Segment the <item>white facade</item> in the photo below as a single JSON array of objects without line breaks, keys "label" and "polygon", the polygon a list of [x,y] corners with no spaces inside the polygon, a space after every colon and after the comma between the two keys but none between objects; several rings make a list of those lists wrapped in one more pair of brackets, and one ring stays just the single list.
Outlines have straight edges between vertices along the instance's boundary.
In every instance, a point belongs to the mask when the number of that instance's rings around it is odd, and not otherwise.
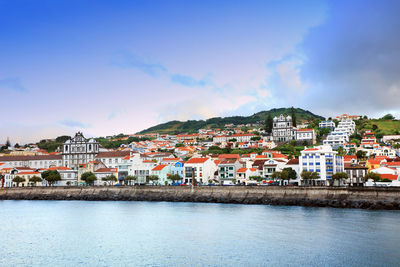
[{"label": "white facade", "polygon": [[325,186],[327,181],[331,181],[333,174],[339,172],[344,172],[344,160],[342,156],[338,156],[336,151],[333,150],[331,146],[325,145],[314,147],[301,151],[301,155],[299,159],[299,163],[300,173],[304,171],[308,171],[317,172],[319,175],[318,184],[323,184],[324,182]]},{"label": "white facade", "polygon": [[193,174],[196,181],[196,182],[204,184],[208,184],[208,181],[214,179],[214,174],[217,169],[217,167],[212,159],[208,158],[192,158],[186,162],[184,166],[185,170],[184,183],[188,184],[192,183],[192,180]]},{"label": "white facade", "polygon": [[327,128],[334,129],[335,127],[335,123],[332,121],[321,121],[319,124],[319,128]]},{"label": "white facade", "polygon": [[77,132],[75,137],[70,140],[68,140],[64,143],[63,148],[62,156],[63,162],[63,166],[71,168],[77,170],[80,164],[84,164],[95,159],[96,156],[99,151],[99,143],[92,139],[86,139],[81,132]]},{"label": "white facade", "polygon": [[300,129],[296,131],[296,141],[303,141],[307,142],[311,144],[313,144],[316,142],[316,138],[315,134],[314,129]]},{"label": "white facade", "polygon": [[292,122],[292,118],[289,116],[285,117],[282,113],[279,117],[274,117],[273,120],[273,126],[272,133],[274,141],[279,142],[287,142],[291,140],[295,140],[295,132],[293,128]]},{"label": "white facade", "polygon": [[339,123],[338,125],[333,132],[331,132],[323,142],[324,145],[329,145],[335,148],[340,147],[338,146],[344,147],[344,144],[349,142],[350,134],[351,136],[354,132],[356,127],[355,122],[351,119],[342,119]]}]

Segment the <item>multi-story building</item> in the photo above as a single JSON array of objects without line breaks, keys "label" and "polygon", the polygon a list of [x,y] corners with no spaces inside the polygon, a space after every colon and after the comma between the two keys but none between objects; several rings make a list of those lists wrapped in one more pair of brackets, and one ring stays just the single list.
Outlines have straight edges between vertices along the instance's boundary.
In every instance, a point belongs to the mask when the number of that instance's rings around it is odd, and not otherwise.
[{"label": "multi-story building", "polygon": [[40,169],[46,169],[52,167],[56,167],[63,166],[62,155],[35,155],[33,156],[1,156],[0,158],[0,162],[6,163],[9,167],[26,167]]},{"label": "multi-story building", "polygon": [[345,163],[344,165],[344,169],[348,176],[348,178],[345,182],[351,186],[363,186],[364,180],[365,175],[368,173],[368,167],[359,164],[355,161],[351,163]]},{"label": "multi-story building", "polygon": [[[327,145],[323,145],[312,148],[308,148],[302,151],[299,159],[299,163],[300,173],[307,171],[316,172],[319,174],[319,178],[315,181],[312,182],[316,185],[327,185],[328,182],[332,181],[332,174],[339,172],[344,172],[344,160],[342,156],[338,156],[336,151],[333,150],[331,146]],[[302,183],[306,182],[302,180]]]},{"label": "multi-story building", "polygon": [[314,129],[298,129],[296,132],[296,141],[301,143],[301,142],[305,143],[304,142],[311,145],[315,144],[316,140],[316,137]]},{"label": "multi-story building", "polygon": [[355,129],[355,122],[351,119],[347,118],[343,118],[339,123],[335,130],[331,132],[323,142],[324,145],[329,145],[333,147],[333,148],[344,147],[345,143],[348,143],[349,141],[350,136],[354,133]]},{"label": "multi-story building", "polygon": [[214,178],[214,174],[217,168],[214,162],[211,158],[197,158],[193,157],[186,162],[184,166],[185,170],[184,183],[187,184],[191,184],[193,180],[192,180],[194,176],[196,182],[199,183],[203,184],[207,184],[209,180],[213,180]]},{"label": "multi-story building", "polygon": [[218,178],[222,185],[223,184],[232,184],[233,179],[236,179],[236,171],[241,168],[242,168],[242,164],[240,163],[238,159],[234,159],[232,158],[230,159],[225,159],[221,161],[218,165]]},{"label": "multi-story building", "polygon": [[74,170],[78,170],[79,164],[83,164],[94,160],[99,151],[99,143],[93,139],[86,139],[81,132],[77,132],[75,137],[71,139],[66,141],[63,146],[62,155],[63,166],[68,167]]},{"label": "multi-story building", "polygon": [[295,140],[296,135],[295,134],[295,130],[293,127],[291,115],[286,117],[282,114],[278,117],[274,117],[273,120],[273,127],[272,132],[273,140],[276,142],[287,142],[291,140]]},{"label": "multi-story building", "polygon": [[331,131],[334,130],[335,126],[335,123],[332,121],[327,120],[325,121],[321,121],[319,124],[319,128],[329,128]]}]

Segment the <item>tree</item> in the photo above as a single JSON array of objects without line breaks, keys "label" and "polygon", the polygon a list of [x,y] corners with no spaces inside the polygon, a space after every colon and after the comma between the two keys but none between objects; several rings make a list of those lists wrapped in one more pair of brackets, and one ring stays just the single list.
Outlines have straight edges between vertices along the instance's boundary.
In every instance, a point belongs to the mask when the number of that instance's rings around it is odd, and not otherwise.
[{"label": "tree", "polygon": [[158,184],[159,177],[156,175],[149,175],[147,178],[148,181],[151,182],[153,183],[151,184]]},{"label": "tree", "polygon": [[280,177],[279,177],[282,181],[282,185],[284,185],[283,181],[287,180],[289,184],[290,177],[289,179],[289,172],[286,170],[282,170],[280,173]]},{"label": "tree", "polygon": [[49,170],[42,172],[41,177],[42,175],[42,179],[46,180],[51,187],[55,182],[56,182],[61,180],[61,176],[57,170]]},{"label": "tree", "polygon": [[261,140],[261,137],[259,136],[253,136],[255,137],[251,137],[252,142],[253,141],[257,141]]},{"label": "tree", "polygon": [[177,147],[184,147],[185,145],[181,143],[178,143],[174,146]]},{"label": "tree", "polygon": [[[125,177],[125,180],[128,181],[128,185],[133,185],[131,183],[133,182],[131,181],[136,181],[137,179],[137,177],[135,176],[129,175]],[[133,183],[134,185],[134,182]]]},{"label": "tree", "polygon": [[280,179],[281,173],[282,172],[276,171],[272,173],[271,176],[271,177],[273,180]]},{"label": "tree", "polygon": [[39,182],[42,182],[42,178],[41,178],[37,176],[32,176],[34,177],[29,178],[29,181],[33,187],[34,186]]},{"label": "tree", "polygon": [[310,181],[314,180],[319,178],[319,174],[316,172],[307,171],[303,171],[301,174],[301,178],[306,181],[307,185],[310,184]]},{"label": "tree", "polygon": [[367,152],[362,150],[358,150],[356,153],[357,158],[360,159],[365,159],[366,157]]},{"label": "tree", "polygon": [[17,142],[14,146],[14,148],[20,148],[20,146]]},{"label": "tree", "polygon": [[288,179],[291,180],[296,180],[297,178],[297,172],[293,169],[290,167],[286,167],[288,168],[285,168],[282,170],[288,172]]},{"label": "tree", "polygon": [[15,176],[12,180],[12,182],[16,183],[17,187],[19,187],[19,184],[25,182],[25,178],[23,178],[19,176]]},{"label": "tree", "polygon": [[296,127],[297,125],[297,123],[295,111],[294,107],[292,105],[291,110],[292,123],[293,127]]},{"label": "tree", "polygon": [[396,118],[391,114],[387,114],[380,119],[384,120],[393,120]]},{"label": "tree", "polygon": [[360,145],[360,140],[359,140],[355,138],[352,138],[354,139],[350,139],[352,140],[349,142],[354,143],[358,146]]},{"label": "tree", "polygon": [[81,180],[86,181],[84,182],[88,185],[93,185],[94,183],[97,179],[97,177],[91,172],[86,172],[81,175]]},{"label": "tree", "polygon": [[340,146],[335,150],[337,151],[339,156],[341,156],[345,155],[346,152],[342,146]]},{"label": "tree", "polygon": [[265,122],[265,129],[266,133],[272,134],[270,133],[272,133],[273,125],[273,120],[271,116],[271,114],[268,114],[267,118]]},{"label": "tree", "polygon": [[109,184],[107,185],[112,185],[113,183],[118,181],[117,177],[114,175],[109,175],[107,176],[102,178],[102,181],[106,181],[105,182]]},{"label": "tree", "polygon": [[178,182],[178,181],[182,180],[182,177],[178,174],[175,174],[171,175],[167,178],[172,181],[172,183]]},{"label": "tree", "polygon": [[333,183],[331,185],[335,184],[334,183],[334,181],[336,181],[337,180],[340,187],[340,185],[341,181],[348,178],[348,177],[347,173],[343,172],[336,172],[338,173],[334,173],[332,176],[332,179]]},{"label": "tree", "polygon": [[382,178],[380,174],[372,172],[368,172],[365,176],[364,179],[366,183],[369,180],[373,180],[375,186],[376,186],[376,182],[380,181]]},{"label": "tree", "polygon": [[69,182],[68,180],[66,183],[67,186],[70,186],[71,184],[70,180]]}]

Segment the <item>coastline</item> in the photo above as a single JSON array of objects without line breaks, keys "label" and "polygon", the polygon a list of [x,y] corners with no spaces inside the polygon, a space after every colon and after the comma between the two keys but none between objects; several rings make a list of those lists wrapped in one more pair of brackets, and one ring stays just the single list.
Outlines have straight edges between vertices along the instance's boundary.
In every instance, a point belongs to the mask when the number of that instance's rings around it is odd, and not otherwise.
[{"label": "coastline", "polygon": [[352,188],[330,187],[270,187],[259,186],[255,187],[235,186],[205,186],[195,187],[193,191],[190,187],[160,186],[128,186],[120,187],[104,186],[98,187],[39,187],[9,188],[0,190],[0,200],[70,200],[93,201],[153,201],[186,202],[221,203],[244,204],[255,204],[276,205],[322,207],[346,208],[400,210],[400,188]]}]

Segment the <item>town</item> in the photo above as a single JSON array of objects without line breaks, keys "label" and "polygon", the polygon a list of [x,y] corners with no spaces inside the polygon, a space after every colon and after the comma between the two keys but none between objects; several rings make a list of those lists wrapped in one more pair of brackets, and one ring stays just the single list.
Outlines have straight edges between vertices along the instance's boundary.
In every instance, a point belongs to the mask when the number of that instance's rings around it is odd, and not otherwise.
[{"label": "town", "polygon": [[[82,132],[77,132],[74,137],[63,136],[56,139],[60,145],[50,152],[39,146],[55,140],[42,140],[39,144],[13,145],[8,141],[1,145],[0,164],[1,188],[48,186],[124,186],[147,185],[172,186],[206,185],[213,186],[219,185],[228,186],[238,185],[252,186],[400,186],[400,134],[383,135],[374,132],[378,128],[375,124],[369,129],[361,129],[361,125],[367,120],[366,116],[358,116],[345,114],[324,120],[299,121],[292,109],[291,114],[281,114],[272,118],[269,114],[264,120],[257,123],[242,125],[227,124],[221,129],[216,128],[199,129],[197,133],[166,134],[154,132],[150,133],[112,136],[104,138],[86,138]],[[107,147],[106,143],[117,143],[119,147]],[[383,120],[396,120],[389,114]]]}]

